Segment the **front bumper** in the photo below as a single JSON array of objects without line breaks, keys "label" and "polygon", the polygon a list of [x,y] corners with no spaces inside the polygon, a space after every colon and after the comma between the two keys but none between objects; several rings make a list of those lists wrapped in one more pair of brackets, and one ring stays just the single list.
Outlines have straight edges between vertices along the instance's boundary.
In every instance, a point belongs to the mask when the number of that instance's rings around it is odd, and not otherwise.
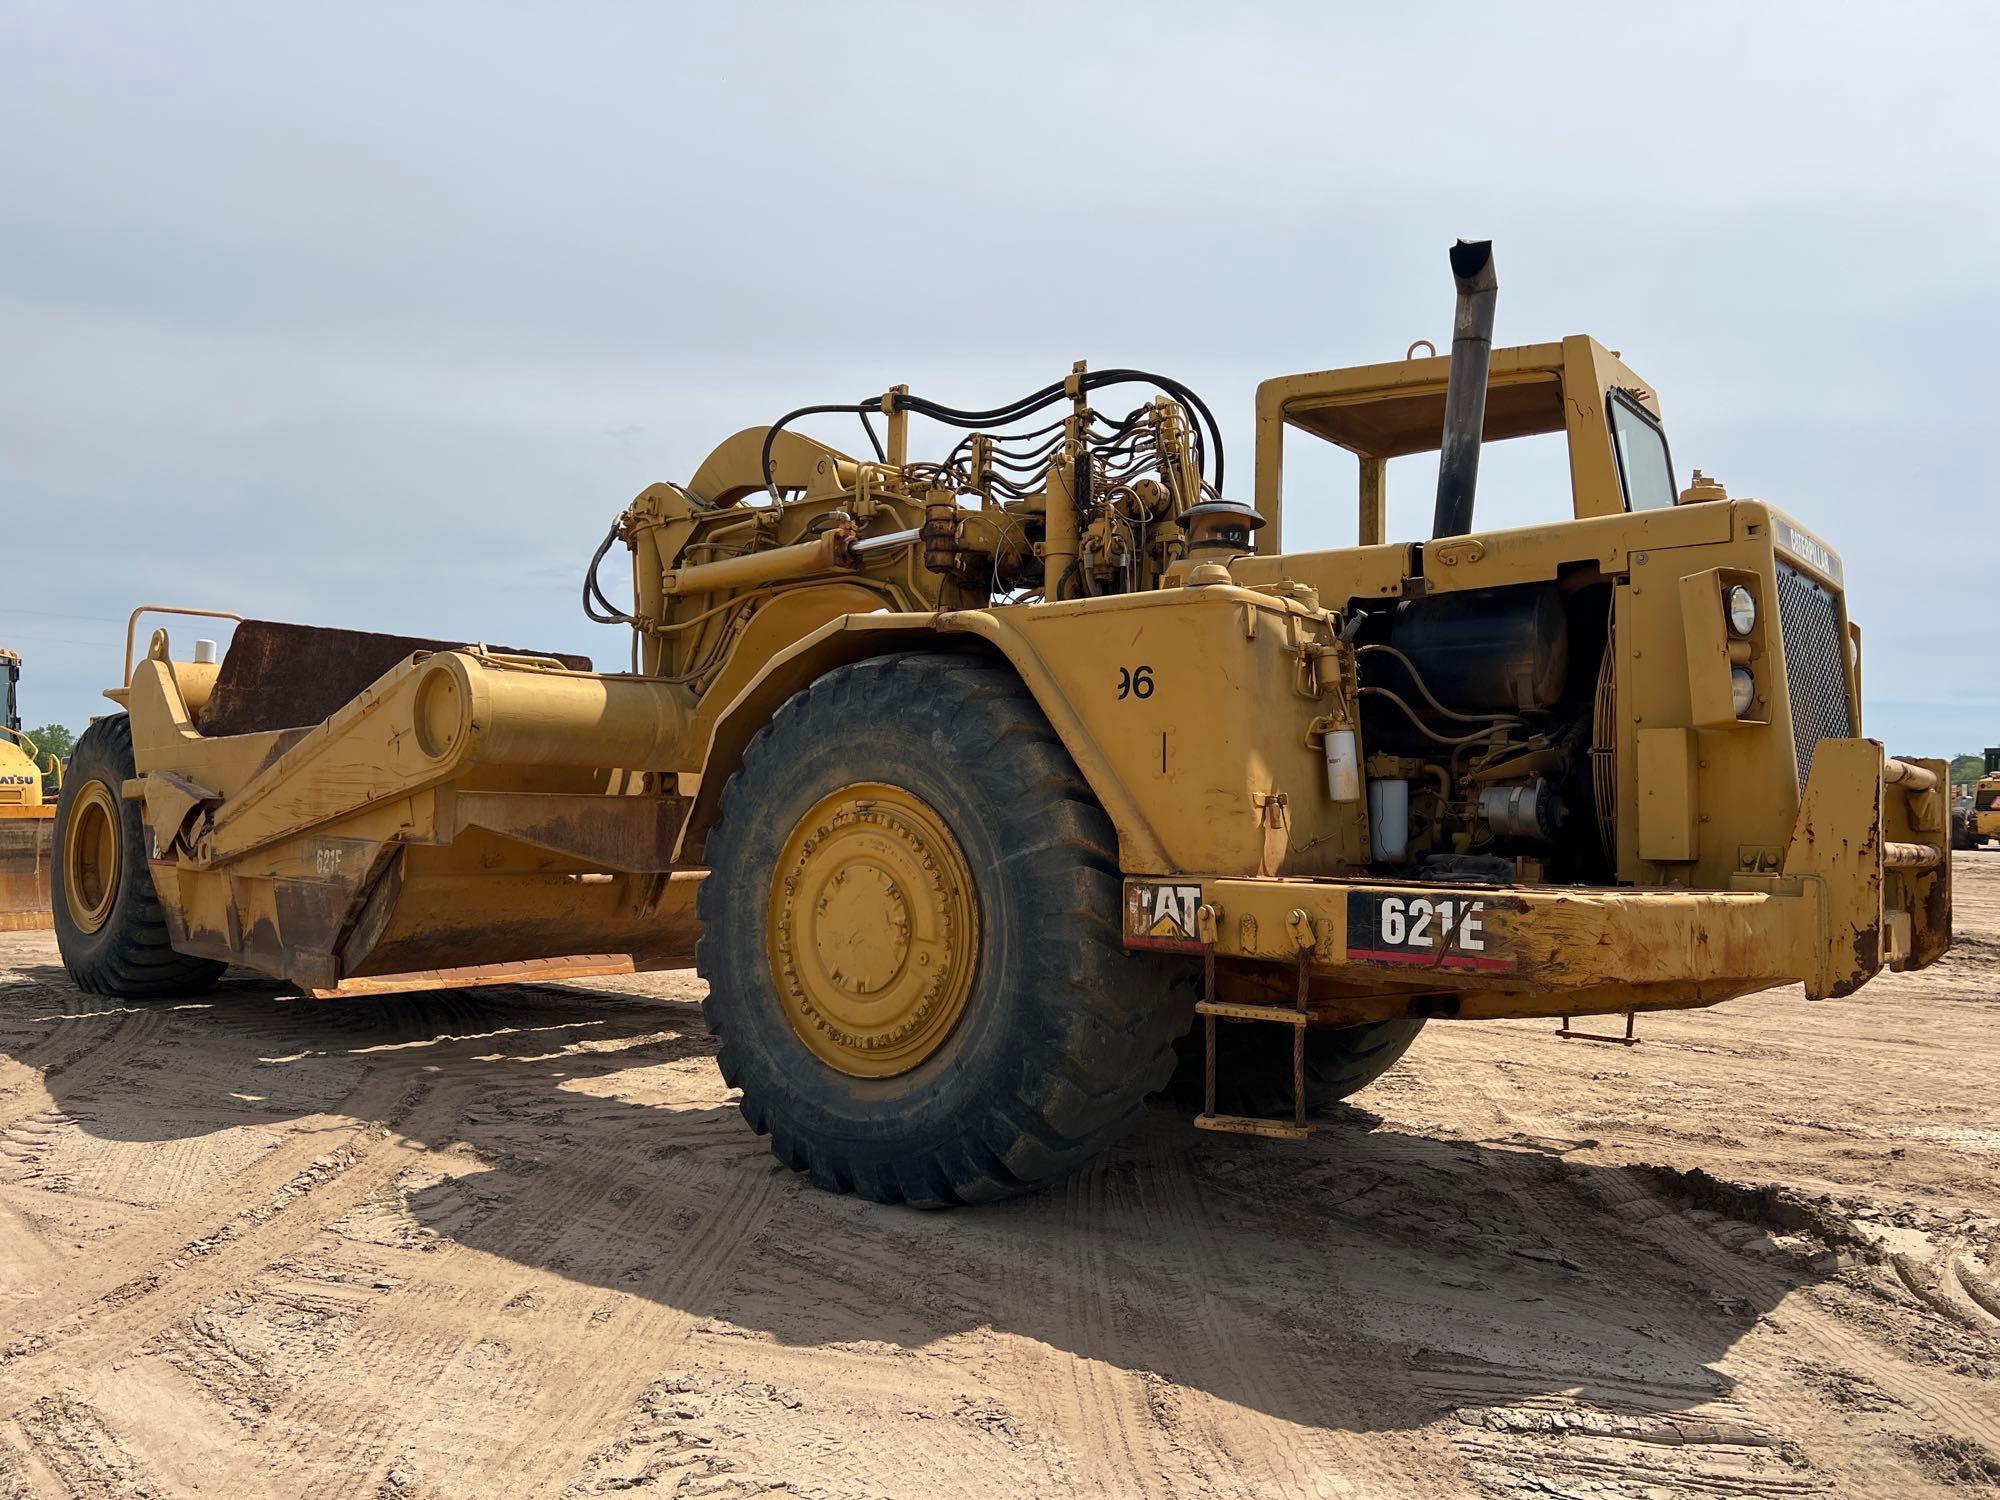
[{"label": "front bumper", "polygon": [[1127,879],[1124,928],[1127,945],[1310,971],[1317,1019],[1341,1020],[1414,1013],[1489,1018],[1692,1007],[1796,981],[1815,999],[1852,993],[1882,968],[1920,968],[1942,955],[1951,938],[1945,763],[1888,761],[1875,740],[1820,741],[1790,842],[1779,860],[1751,850],[1728,891],[1414,883],[1379,880],[1162,877]]}]

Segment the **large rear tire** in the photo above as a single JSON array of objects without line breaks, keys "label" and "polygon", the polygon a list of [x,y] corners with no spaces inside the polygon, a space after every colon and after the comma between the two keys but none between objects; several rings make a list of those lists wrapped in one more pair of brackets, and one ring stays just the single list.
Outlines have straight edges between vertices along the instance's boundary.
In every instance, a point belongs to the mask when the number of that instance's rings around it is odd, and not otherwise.
[{"label": "large rear tire", "polygon": [[1185,965],[1123,950],[1115,832],[1035,702],[1011,671],[972,657],[915,653],[873,659],[835,670],[786,703],[751,745],[723,795],[720,820],[708,838],[697,965],[710,987],[704,1007],[726,1082],[742,1090],[741,1112],[779,1159],[829,1190],[930,1207],[988,1201],[1034,1189],[1096,1155],[1127,1131],[1174,1068],[1173,1043],[1193,1017]]},{"label": "large rear tire", "polygon": [[136,775],[129,718],[121,713],[96,720],[84,733],[66,770],[55,821],[51,903],[59,949],[69,978],[89,993],[132,999],[155,999],[192,995],[211,987],[226,965],[174,951],[146,858],[144,825],[138,804],[124,800],[121,786]]},{"label": "large rear tire", "polygon": [[[1308,1114],[1320,1114],[1378,1079],[1403,1056],[1425,1024],[1423,1019],[1406,1019],[1330,1029],[1310,1029],[1306,1035],[1306,1077]],[[1217,1108],[1220,1113],[1289,1118],[1294,1109],[1291,1030],[1273,1025],[1217,1021],[1219,1055]],[[1198,1106],[1204,1091],[1203,1036],[1198,1028],[1177,1044],[1178,1064],[1172,1085],[1175,1097]]]}]

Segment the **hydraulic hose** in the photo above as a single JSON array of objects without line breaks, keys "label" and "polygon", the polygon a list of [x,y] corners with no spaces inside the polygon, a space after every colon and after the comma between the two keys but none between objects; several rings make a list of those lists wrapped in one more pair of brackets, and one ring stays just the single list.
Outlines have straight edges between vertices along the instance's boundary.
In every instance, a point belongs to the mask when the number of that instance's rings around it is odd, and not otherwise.
[{"label": "hydraulic hose", "polygon": [[[1002,406],[982,410],[955,408],[902,392],[851,403],[816,404],[795,409],[780,417],[766,433],[760,456],[761,470],[774,501],[778,496],[772,473],[772,453],[778,434],[800,418],[823,414],[854,414],[861,418],[879,461],[884,461],[883,449],[868,418],[873,413],[886,410],[913,413],[954,428],[977,429],[1016,423],[1069,397],[1069,381],[1057,381]],[[1209,453],[1213,454],[1213,489],[1220,494],[1225,478],[1223,439],[1213,412],[1197,394],[1179,381],[1138,369],[1120,368],[1082,373],[1075,381],[1079,394],[1125,384],[1148,384],[1162,391],[1183,407],[1193,433],[1197,459],[1205,472]],[[1113,429],[1113,437],[1131,428],[1130,417]]]}]

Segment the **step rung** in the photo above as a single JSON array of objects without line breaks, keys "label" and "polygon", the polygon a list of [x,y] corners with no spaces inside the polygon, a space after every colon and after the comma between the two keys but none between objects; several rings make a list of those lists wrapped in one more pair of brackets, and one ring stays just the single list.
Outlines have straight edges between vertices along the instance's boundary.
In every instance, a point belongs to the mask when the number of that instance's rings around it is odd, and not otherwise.
[{"label": "step rung", "polygon": [[1196,1011],[1199,1015],[1247,1021],[1276,1023],[1299,1027],[1308,1026],[1310,1019],[1307,1014],[1294,1008],[1286,1007],[1203,1000],[1197,1002]]},{"label": "step rung", "polygon": [[1300,1126],[1288,1121],[1224,1114],[1199,1114],[1194,1121],[1195,1128],[1204,1130],[1255,1135],[1288,1140],[1304,1140],[1314,1132],[1315,1127],[1310,1124]]}]

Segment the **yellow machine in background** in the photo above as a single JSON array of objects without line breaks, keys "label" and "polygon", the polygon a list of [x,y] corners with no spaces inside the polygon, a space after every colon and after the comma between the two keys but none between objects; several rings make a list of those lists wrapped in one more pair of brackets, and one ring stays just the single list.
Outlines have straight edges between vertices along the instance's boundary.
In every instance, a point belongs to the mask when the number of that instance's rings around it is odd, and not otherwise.
[{"label": "yellow machine in background", "polygon": [[0,647],[0,931],[51,927],[50,882],[56,805],[44,798],[45,777],[60,778],[60,766],[22,732],[18,708],[18,685],[22,662],[18,654]]},{"label": "yellow machine in background", "polygon": [[[806,406],[724,441],[684,483],[650,485],[620,515],[586,571],[585,612],[632,631],[632,673],[542,653],[245,620],[219,663],[207,642],[182,655],[159,628],[78,748],[61,805],[55,916],[66,966],[80,985],[121,995],[175,995],[243,962],[321,994],[688,963],[705,975],[722,1070],[781,1159],[834,1189],[936,1205],[1033,1188],[1106,1146],[1177,1068],[1176,1045],[1199,1015],[1205,1045],[1179,1051],[1211,1129],[1303,1136],[1310,1107],[1355,1091],[1391,1065],[1427,1021],[1694,1008],[1791,982],[1822,998],[1939,958],[1951,939],[1945,765],[1894,758],[1861,734],[1859,645],[1835,552],[1770,505],[1675,479],[1654,390],[1590,337],[1493,351],[1491,247],[1460,243],[1452,354],[1267,380],[1258,392],[1254,507],[1234,497],[1220,430],[1194,391],[1151,372],[1083,366],[1012,403],[968,411],[895,389],[860,401]],[[1472,512],[1482,442],[1551,433],[1570,460],[1561,517],[1521,530],[1476,532]],[[1285,443],[1303,435],[1357,456],[1359,545],[1285,554]],[[1421,451],[1441,452],[1433,535],[1394,541],[1386,529],[1386,466]],[[872,457],[856,457],[793,430],[803,418],[841,414],[864,425]],[[614,605],[598,571],[618,543],[632,553],[634,603]],[[916,454],[913,418],[946,438]]]},{"label": "yellow machine in background", "polygon": [[1989,747],[1984,751],[1984,774],[1971,790],[1970,804],[1961,811],[1954,810],[1954,846],[1963,849],[1981,848],[1988,840],[2000,839],[2000,748]]}]

